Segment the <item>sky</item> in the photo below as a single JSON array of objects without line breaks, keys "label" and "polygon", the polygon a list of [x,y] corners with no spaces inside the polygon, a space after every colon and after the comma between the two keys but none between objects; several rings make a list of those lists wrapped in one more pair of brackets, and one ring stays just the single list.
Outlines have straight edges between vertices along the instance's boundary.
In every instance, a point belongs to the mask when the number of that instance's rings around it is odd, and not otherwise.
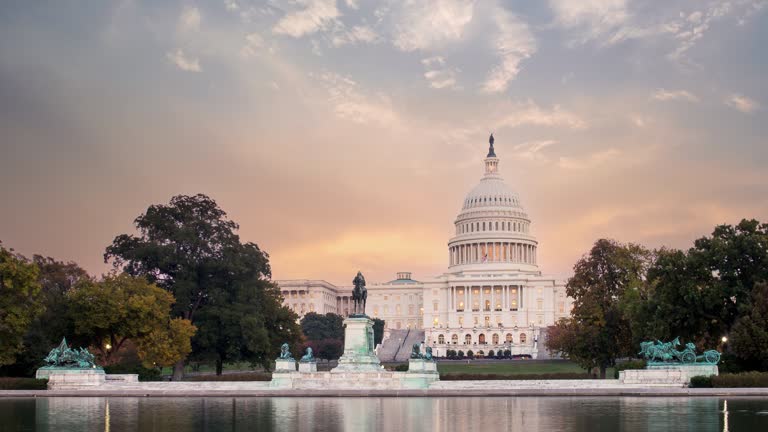
[{"label": "sky", "polygon": [[482,177],[488,134],[493,131],[502,176],[520,196],[539,241],[539,264],[542,272],[566,278],[576,262],[599,237],[657,247],[687,248],[719,224],[736,224],[743,218],[768,219],[768,0],[538,0],[297,0],[123,1],[79,0],[37,1],[5,0],[0,5],[0,242],[26,255],[40,254],[78,263],[95,275],[109,270],[101,255],[116,235],[135,232],[132,221],[152,204],[167,203],[173,195],[203,193],[212,197],[240,227],[239,234],[269,253],[274,279],[320,279],[347,285],[360,269],[370,282],[386,282],[399,271],[411,271],[415,279],[429,279],[447,270],[447,244],[464,196]]}]

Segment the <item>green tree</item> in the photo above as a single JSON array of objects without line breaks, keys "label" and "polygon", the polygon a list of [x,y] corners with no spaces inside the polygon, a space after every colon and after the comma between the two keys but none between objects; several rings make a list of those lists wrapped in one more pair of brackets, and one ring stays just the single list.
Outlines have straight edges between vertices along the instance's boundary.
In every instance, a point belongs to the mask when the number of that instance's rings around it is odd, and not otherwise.
[{"label": "green tree", "polygon": [[[68,292],[69,312],[74,324],[75,334],[88,340],[99,353],[104,364],[110,365],[127,340],[131,340],[146,353],[156,353],[158,348],[150,348],[152,341],[163,341],[159,334],[168,333],[167,340],[172,340],[178,343],[178,347],[166,347],[170,350],[184,352],[184,345],[190,343],[178,334],[174,334],[171,330],[179,331],[181,324],[169,325],[169,315],[174,299],[171,294],[153,284],[148,283],[144,277],[135,277],[125,274],[110,274],[100,281],[83,280]],[[185,329],[180,334],[187,334],[195,330]],[[192,325],[186,320],[187,326]]]},{"label": "green tree", "polygon": [[0,242],[0,366],[15,362],[17,353],[23,349],[23,339],[30,325],[38,314],[42,312],[44,308],[41,293],[41,287],[38,281],[39,270],[34,264],[4,248]]},{"label": "green tree", "polygon": [[768,283],[763,282],[757,285],[753,291],[752,306],[750,310],[739,317],[731,330],[728,344],[733,353],[740,361],[743,368],[747,370],[768,370]]},{"label": "green tree", "polygon": [[374,346],[376,346],[381,343],[382,343],[385,325],[385,321],[377,318],[373,319],[374,342]]},{"label": "green tree", "polygon": [[85,342],[73,337],[73,325],[68,313],[68,306],[66,294],[78,281],[89,278],[86,271],[73,262],[61,262],[49,257],[34,255],[32,261],[39,269],[38,281],[41,286],[41,299],[44,309],[30,324],[23,340],[23,350],[18,353],[14,363],[3,368],[3,373],[13,376],[32,376],[39,367],[43,366],[43,360],[53,346],[57,346],[63,335],[76,346],[80,346]]},{"label": "green tree", "polygon": [[[228,218],[212,198],[199,194],[194,196],[181,195],[173,197],[168,205],[153,205],[134,220],[139,236],[125,234],[117,236],[106,250],[105,261],[112,261],[114,266],[132,275],[141,275],[172,293],[177,301],[173,309],[173,316],[189,319],[199,330],[193,341],[193,355],[198,358],[211,357],[224,361],[245,356],[249,360],[258,362],[277,353],[282,342],[298,343],[299,333],[289,321],[298,317],[281,305],[279,294],[275,295],[276,288],[269,284],[257,284],[252,281],[266,281],[272,276],[267,254],[254,243],[241,243],[236,231],[240,227]],[[259,305],[256,315],[244,316],[252,311],[251,306],[237,303],[244,297],[239,290],[245,285],[268,291],[258,297],[267,303]],[[249,342],[245,344],[232,336],[238,323],[244,323]],[[182,379],[184,360],[174,364],[174,380]],[[220,329],[209,326],[225,325]],[[222,319],[216,314],[226,314]],[[203,313],[210,307],[210,313]]]},{"label": "green tree", "polygon": [[187,320],[180,318],[175,318],[168,321],[167,326],[160,326],[150,331],[138,340],[137,349],[138,356],[142,361],[143,366],[149,368],[171,366],[180,360],[186,358],[192,350],[191,343],[191,339],[197,329]]},{"label": "green tree", "polygon": [[555,325],[554,334],[548,334],[546,345],[550,351],[558,353],[571,359],[588,369],[595,367],[599,368],[601,377],[605,378],[606,369],[615,364],[616,358],[632,355],[633,350],[630,325],[623,312],[623,299],[627,294],[642,289],[647,270],[652,254],[641,246],[632,244],[622,244],[613,240],[600,239],[594,245],[588,254],[580,259],[574,266],[574,276],[570,278],[566,286],[567,293],[574,301],[570,319],[562,320]]},{"label": "green tree", "polygon": [[333,313],[329,313],[322,315],[311,312],[304,315],[300,322],[302,332],[308,340],[313,341],[328,339],[332,339],[343,340],[344,334],[343,317]]}]

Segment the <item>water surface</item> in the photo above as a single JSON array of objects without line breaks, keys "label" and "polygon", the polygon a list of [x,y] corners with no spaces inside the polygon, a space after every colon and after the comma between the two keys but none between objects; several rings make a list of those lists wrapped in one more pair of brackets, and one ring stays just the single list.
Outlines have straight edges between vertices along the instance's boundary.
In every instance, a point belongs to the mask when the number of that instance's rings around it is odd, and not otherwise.
[{"label": "water surface", "polygon": [[543,431],[714,431],[768,431],[768,399],[748,398],[571,397],[407,398],[115,398],[93,397],[89,398],[0,398],[0,431],[260,431],[348,431],[352,432],[383,431],[494,431],[498,430]]}]

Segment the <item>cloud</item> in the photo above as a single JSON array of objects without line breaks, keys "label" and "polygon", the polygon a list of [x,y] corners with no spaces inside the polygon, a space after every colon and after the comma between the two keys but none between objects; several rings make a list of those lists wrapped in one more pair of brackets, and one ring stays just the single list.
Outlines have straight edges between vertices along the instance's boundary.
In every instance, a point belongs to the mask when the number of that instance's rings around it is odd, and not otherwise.
[{"label": "cloud", "polygon": [[399,125],[399,117],[392,107],[390,98],[382,93],[370,95],[363,91],[359,84],[350,78],[330,72],[324,72],[318,75],[310,74],[310,76],[318,79],[325,87],[329,95],[329,101],[334,107],[334,111],[337,117],[361,124],[386,127],[393,127]]},{"label": "cloud", "polygon": [[543,109],[529,99],[526,103],[519,104],[515,104],[505,110],[505,114],[496,121],[497,128],[506,127],[512,128],[524,125],[547,126],[562,126],[574,129],[583,129],[587,127],[586,122],[577,115],[562,109],[559,105],[555,105],[551,110]]},{"label": "cloud", "polygon": [[546,162],[548,159],[542,152],[542,150],[558,142],[554,140],[540,140],[538,141],[532,141],[518,144],[513,147],[514,155],[516,157],[529,160]]},{"label": "cloud", "polygon": [[332,37],[332,44],[337,47],[350,44],[353,45],[359,43],[376,43],[381,41],[381,37],[369,26],[355,26],[350,29],[341,31]]},{"label": "cloud", "polygon": [[245,38],[245,44],[241,50],[241,55],[244,57],[251,57],[256,55],[259,51],[265,47],[265,42],[263,38],[259,34],[254,32],[249,34]]},{"label": "cloud", "polygon": [[448,88],[457,88],[456,83],[456,73],[458,69],[446,67],[444,58],[440,56],[436,56],[423,59],[422,62],[426,70],[424,76],[427,80],[431,88],[439,89]]},{"label": "cloud", "polygon": [[472,20],[475,3],[461,0],[439,0],[435,1],[419,0],[404,0],[400,8],[395,14],[396,18],[395,31],[393,42],[394,46],[403,51],[429,50],[440,47],[446,43],[460,40],[464,34],[467,25]]},{"label": "cloud", "polygon": [[495,39],[495,47],[500,58],[500,63],[493,68],[483,84],[483,91],[490,93],[502,92],[506,90],[510,81],[515,78],[519,71],[519,65],[521,61],[531,56],[536,50],[536,43],[526,23],[522,21],[512,14],[499,7],[494,12],[493,19],[498,28],[498,34]]},{"label": "cloud", "polygon": [[180,49],[174,52],[169,52],[165,55],[169,61],[174,64],[180,69],[184,71],[193,72],[201,72],[201,67],[198,58],[189,57]]},{"label": "cloud", "polygon": [[618,31],[627,21],[629,17],[626,0],[549,0],[550,7],[555,16],[555,23],[563,28],[581,31],[581,42],[597,39]]},{"label": "cloud", "polygon": [[273,28],[273,33],[287,35],[296,38],[322,30],[326,30],[336,24],[340,14],[336,6],[336,0],[301,0],[297,2],[305,7],[296,11],[287,14],[280,19]]},{"label": "cloud", "polygon": [[754,112],[760,108],[760,104],[756,101],[745,96],[735,93],[728,96],[724,101],[726,105],[737,110],[748,114]]},{"label": "cloud", "polygon": [[351,9],[358,9],[359,7],[358,1],[356,0],[345,0],[345,4]]},{"label": "cloud", "polygon": [[614,159],[621,154],[620,150],[613,148],[608,149],[593,153],[584,157],[560,157],[557,165],[561,168],[573,170],[579,170],[592,169],[609,161]]},{"label": "cloud", "polygon": [[182,13],[179,19],[179,26],[180,30],[188,32],[192,32],[199,31],[200,27],[201,19],[201,13],[197,7],[187,7]]},{"label": "cloud", "polygon": [[662,101],[673,101],[682,100],[692,102],[698,102],[699,98],[695,95],[687,91],[683,90],[667,90],[662,88],[658,88],[651,96],[652,99]]}]

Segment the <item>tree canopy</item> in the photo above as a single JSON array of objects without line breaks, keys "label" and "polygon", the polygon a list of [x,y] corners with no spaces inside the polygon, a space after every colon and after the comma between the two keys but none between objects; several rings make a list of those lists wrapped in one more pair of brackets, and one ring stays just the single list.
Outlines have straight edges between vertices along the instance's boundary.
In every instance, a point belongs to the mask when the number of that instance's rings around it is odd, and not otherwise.
[{"label": "tree canopy", "polygon": [[[168,359],[173,358],[175,362],[189,354],[189,339],[196,330],[187,319],[170,321],[170,311],[175,300],[169,292],[149,283],[142,277],[134,277],[123,273],[107,275],[100,281],[83,280],[68,292],[69,313],[73,321],[75,334],[87,339],[99,353],[104,365],[113,364],[114,357],[123,347],[126,341],[131,340],[137,345],[140,357],[148,364],[169,365]],[[172,341],[175,345],[164,345]]]},{"label": "tree canopy", "polygon": [[39,272],[38,267],[34,264],[4,248],[0,242],[0,366],[14,363],[17,355],[23,348],[23,339],[31,323],[44,309],[43,301],[41,293],[41,286],[38,280]]},{"label": "tree canopy", "polygon": [[[222,362],[238,359],[261,363],[278,352],[281,342],[296,343],[300,335],[295,322],[297,315],[284,308],[276,288],[269,280],[271,272],[267,254],[254,243],[242,243],[236,232],[239,227],[234,221],[228,220],[225,212],[209,197],[200,194],[192,196],[180,195],[173,197],[168,205],[153,205],[135,219],[134,223],[139,235],[118,235],[107,249],[104,258],[131,275],[143,276],[172,293],[176,299],[172,315],[190,320],[199,328],[192,342],[194,356],[200,358],[215,358],[219,369]],[[174,365],[174,379],[180,379],[183,371],[183,361]]]}]

